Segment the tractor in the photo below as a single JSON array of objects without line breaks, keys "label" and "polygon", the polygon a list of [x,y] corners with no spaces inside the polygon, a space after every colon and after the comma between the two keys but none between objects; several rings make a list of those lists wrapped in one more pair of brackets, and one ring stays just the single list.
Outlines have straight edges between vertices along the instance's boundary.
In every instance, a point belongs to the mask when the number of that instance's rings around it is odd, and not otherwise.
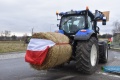
[{"label": "tractor", "polygon": [[[85,10],[76,11],[72,10],[67,12],[62,12],[60,13],[56,12],[57,18],[57,20],[60,20],[60,23],[56,25],[60,28],[59,29],[58,32],[63,34],[67,36],[70,40],[70,45],[71,43],[73,51],[72,53],[71,60],[75,60],[75,63],[77,70],[81,72],[81,73],[90,74],[94,73],[97,69],[97,67],[99,62],[106,63],[107,63],[108,59],[108,50],[107,43],[105,42],[99,42],[98,36],[99,32],[99,27],[97,26],[97,22],[102,22],[102,25],[106,25],[107,17],[101,11],[95,10],[95,13],[92,13],[89,9],[87,6]],[[59,15],[60,17],[60,18],[58,17]]]}]

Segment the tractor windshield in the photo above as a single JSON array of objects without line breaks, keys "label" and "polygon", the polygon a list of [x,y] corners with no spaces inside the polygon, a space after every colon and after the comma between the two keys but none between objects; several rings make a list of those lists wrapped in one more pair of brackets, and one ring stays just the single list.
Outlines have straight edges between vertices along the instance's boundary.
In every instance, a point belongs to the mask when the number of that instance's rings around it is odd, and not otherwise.
[{"label": "tractor windshield", "polygon": [[61,29],[68,33],[74,33],[81,29],[83,29],[85,26],[85,17],[81,15],[77,16],[68,16],[62,17],[61,21],[61,25],[60,29]]}]

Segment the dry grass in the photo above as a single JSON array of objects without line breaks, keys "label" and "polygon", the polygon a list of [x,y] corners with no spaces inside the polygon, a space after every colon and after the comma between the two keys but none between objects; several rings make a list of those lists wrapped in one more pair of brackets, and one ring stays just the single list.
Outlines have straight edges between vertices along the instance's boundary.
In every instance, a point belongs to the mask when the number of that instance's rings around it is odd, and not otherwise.
[{"label": "dry grass", "polygon": [[16,52],[25,51],[26,51],[26,46],[28,45],[23,45],[25,44],[21,41],[22,42],[18,41],[0,41],[0,53]]}]

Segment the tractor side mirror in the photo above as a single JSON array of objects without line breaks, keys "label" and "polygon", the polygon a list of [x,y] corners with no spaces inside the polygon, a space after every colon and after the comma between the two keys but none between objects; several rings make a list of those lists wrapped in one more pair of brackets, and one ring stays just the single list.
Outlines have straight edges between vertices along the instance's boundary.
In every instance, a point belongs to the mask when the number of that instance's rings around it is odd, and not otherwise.
[{"label": "tractor side mirror", "polygon": [[102,24],[102,25],[106,25],[106,17],[103,17]]}]

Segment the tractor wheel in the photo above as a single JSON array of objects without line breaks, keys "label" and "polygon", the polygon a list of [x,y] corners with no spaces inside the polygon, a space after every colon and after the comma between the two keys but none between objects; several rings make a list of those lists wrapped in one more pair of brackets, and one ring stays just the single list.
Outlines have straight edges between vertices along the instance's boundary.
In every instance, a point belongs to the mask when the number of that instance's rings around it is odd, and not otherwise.
[{"label": "tractor wheel", "polygon": [[77,42],[76,51],[76,67],[78,70],[79,71],[82,73],[89,74],[91,74],[95,72],[96,71],[99,59],[99,55],[98,51],[99,53],[98,48],[98,41],[95,37],[91,37],[89,40],[85,41],[79,41]]},{"label": "tractor wheel", "polygon": [[103,42],[98,42],[103,45],[99,45],[99,62],[102,63],[107,63],[108,59],[108,47],[107,43]]}]

